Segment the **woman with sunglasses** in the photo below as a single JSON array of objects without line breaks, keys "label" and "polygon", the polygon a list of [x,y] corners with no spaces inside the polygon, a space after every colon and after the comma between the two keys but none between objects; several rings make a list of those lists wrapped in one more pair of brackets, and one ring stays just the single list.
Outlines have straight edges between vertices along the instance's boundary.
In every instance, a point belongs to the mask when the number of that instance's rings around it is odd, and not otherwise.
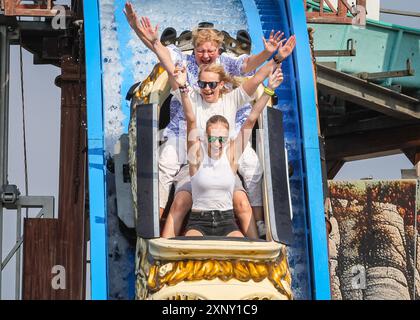
[{"label": "woman with sunglasses", "polygon": [[[292,52],[296,43],[295,36],[290,37],[285,44],[282,39],[283,33],[272,31],[268,40],[263,39],[265,49],[259,54],[250,56],[244,55],[235,58],[219,52],[223,42],[223,34],[214,29],[206,29],[196,30],[193,34],[194,51],[192,55],[183,54],[176,46],[172,45],[165,47],[158,39],[158,26],[153,27],[147,17],[138,18],[131,4],[127,2],[124,12],[130,25],[144,44],[156,54],[168,72],[172,73],[174,69],[168,69],[164,62],[166,56],[173,62],[182,61],[187,65],[188,80],[190,85],[197,88],[198,73],[201,66],[211,64],[216,62],[222,65],[230,76],[249,76],[253,74],[254,70],[276,52],[278,61],[286,59]],[[161,146],[159,158],[159,200],[162,214],[168,200],[169,191],[174,181],[182,177],[181,167],[186,161],[186,131],[185,118],[181,104],[177,99],[172,98],[170,105],[170,122],[164,132],[165,143]],[[239,171],[243,178],[248,195],[243,187],[238,189],[234,192],[234,208],[243,230],[250,237],[254,238],[258,237],[254,217],[256,217],[261,235],[264,233],[262,207],[262,171],[255,151],[249,146],[245,151],[239,166]],[[191,194],[187,192],[177,192],[170,210],[170,217],[177,216],[176,221],[167,220],[167,227],[162,234],[163,237],[172,237],[179,234],[183,219],[191,207]],[[246,104],[236,112],[236,129],[237,133],[249,114],[251,109],[250,104]]]},{"label": "woman with sunglasses", "polygon": [[[200,92],[187,87],[186,67],[176,67],[174,74],[169,76],[174,95],[181,99],[187,122],[187,132],[188,168],[191,181],[191,190],[193,202],[191,214],[186,227],[186,236],[218,236],[239,237],[243,236],[235,222],[233,211],[233,193],[237,179],[238,163],[245,149],[252,134],[252,130],[260,114],[268,102],[274,91],[283,82],[283,74],[279,65],[276,69],[276,64],[272,60],[258,70],[254,76],[232,91],[224,90],[225,80],[229,77],[223,73],[223,67],[216,65],[212,65],[202,68],[199,77]],[[252,108],[250,114],[235,138],[231,139],[231,125],[235,120],[235,109],[239,108],[242,104],[251,100],[257,88],[269,76],[268,86],[264,90],[263,96],[259,98]],[[216,109],[218,113],[208,118],[209,112]]]}]

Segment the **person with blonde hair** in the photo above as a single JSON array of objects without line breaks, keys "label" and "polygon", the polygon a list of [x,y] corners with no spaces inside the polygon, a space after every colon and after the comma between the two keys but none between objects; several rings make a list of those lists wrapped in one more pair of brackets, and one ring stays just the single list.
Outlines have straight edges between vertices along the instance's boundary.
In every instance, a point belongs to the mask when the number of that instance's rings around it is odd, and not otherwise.
[{"label": "person with blonde hair", "polygon": [[[211,65],[201,68],[198,82],[200,90],[192,89],[188,84],[185,66],[175,68],[174,73],[169,76],[174,95],[181,100],[187,121],[187,141],[188,167],[190,182],[186,183],[189,187],[192,195],[192,210],[186,228],[186,236],[218,236],[243,237],[235,221],[233,211],[233,194],[237,180],[237,172],[241,155],[247,147],[254,126],[260,114],[267,104],[274,91],[283,82],[283,74],[280,67],[271,61],[258,70],[255,75],[233,90],[225,90],[225,81],[229,79],[220,65]],[[256,102],[236,137],[232,137],[230,130],[231,124],[235,122],[235,112],[242,104],[250,102],[259,85],[269,76],[268,86],[264,90],[264,94]]]},{"label": "person with blonde hair", "polygon": [[[201,66],[209,65],[215,63],[222,65],[229,76],[250,76],[254,74],[255,70],[274,54],[279,63],[292,53],[296,43],[295,36],[290,37],[285,44],[282,39],[283,33],[272,31],[268,40],[263,38],[264,50],[257,55],[233,57],[221,52],[224,34],[214,29],[204,28],[194,30],[193,35],[194,54],[189,55],[182,53],[180,49],[173,45],[165,46],[158,40],[158,26],[153,27],[147,17],[138,18],[131,4],[127,1],[124,12],[130,25],[144,44],[156,54],[168,73],[173,73],[176,62],[181,62],[186,65],[188,83],[198,89],[198,75]],[[180,101],[173,97],[170,103],[170,121],[163,134],[166,141],[161,147],[159,157],[159,201],[162,214],[168,200],[170,188],[179,174],[182,167],[186,162],[187,145],[186,140],[186,125],[185,116]],[[264,232],[262,206],[262,170],[256,154],[249,143],[241,159],[238,172],[242,175],[246,189],[240,187],[234,192],[233,201],[235,212],[241,223],[243,231],[250,237],[254,238],[258,237],[254,216],[258,221],[261,236]],[[178,192],[170,209],[170,216],[185,216],[190,209],[192,202],[191,195],[187,192]],[[235,124],[231,125],[231,130],[235,128],[237,133],[246,120],[252,107],[247,103],[237,110]],[[172,226],[171,231],[163,234],[163,236],[172,237],[179,234],[182,226],[182,221],[167,221]],[[171,64],[165,63],[165,60],[170,60]]]}]

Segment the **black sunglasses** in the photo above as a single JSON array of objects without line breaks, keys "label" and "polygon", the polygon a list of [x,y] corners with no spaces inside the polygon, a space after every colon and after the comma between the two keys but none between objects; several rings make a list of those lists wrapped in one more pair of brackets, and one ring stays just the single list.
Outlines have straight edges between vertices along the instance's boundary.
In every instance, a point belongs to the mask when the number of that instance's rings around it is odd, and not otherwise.
[{"label": "black sunglasses", "polygon": [[215,89],[220,82],[214,81],[210,82],[206,82],[204,81],[198,80],[198,84],[199,88],[203,89],[207,87],[207,85],[208,85],[210,89]]}]

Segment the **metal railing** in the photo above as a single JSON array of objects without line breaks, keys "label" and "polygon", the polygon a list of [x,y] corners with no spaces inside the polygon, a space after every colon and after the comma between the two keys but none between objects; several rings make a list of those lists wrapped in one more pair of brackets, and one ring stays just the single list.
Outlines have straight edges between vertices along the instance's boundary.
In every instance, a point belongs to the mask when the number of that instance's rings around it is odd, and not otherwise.
[{"label": "metal railing", "polygon": [[15,299],[17,300],[21,299],[21,283],[22,273],[21,269],[22,249],[23,242],[22,221],[22,209],[39,208],[41,209],[34,218],[54,218],[54,197],[50,196],[20,196],[17,187],[13,185],[6,185],[2,187],[0,195],[0,257],[3,258],[3,233],[4,209],[12,210],[16,210],[16,240],[15,244],[4,259],[1,259],[0,280],[0,300],[2,296],[2,278],[4,269],[15,255],[16,258],[15,267]]},{"label": "metal railing", "polygon": [[[319,12],[307,12],[306,14],[308,22],[315,23],[324,23],[347,24],[353,24],[354,17],[360,12],[356,9],[361,7],[366,8],[366,0],[356,0],[356,5],[351,5],[348,0],[338,0],[336,5],[332,4],[329,0],[319,0]],[[307,6],[307,0],[304,0],[305,9]]]},{"label": "metal railing", "polygon": [[[15,294],[16,299],[20,299],[21,293],[21,262],[23,238],[22,231],[22,208],[41,208],[36,217],[54,218],[54,197],[50,196],[21,196],[18,188],[13,185],[9,185],[7,180],[8,172],[8,145],[9,115],[9,83],[10,61],[10,40],[14,36],[13,31],[6,25],[0,25],[0,187],[0,260],[1,264],[0,273],[0,300],[2,295],[2,280],[3,270],[15,255],[16,257]],[[15,244],[7,255],[3,261],[3,243],[4,237],[3,233],[4,221],[4,209],[16,210],[16,237]]]}]

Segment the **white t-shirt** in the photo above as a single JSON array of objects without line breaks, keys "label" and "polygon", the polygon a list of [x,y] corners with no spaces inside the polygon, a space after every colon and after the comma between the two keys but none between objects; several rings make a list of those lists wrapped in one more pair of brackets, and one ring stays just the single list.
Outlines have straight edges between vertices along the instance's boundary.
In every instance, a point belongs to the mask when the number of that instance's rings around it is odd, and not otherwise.
[{"label": "white t-shirt", "polygon": [[[192,104],[192,108],[197,120],[197,127],[201,136],[204,136],[207,120],[215,115],[221,115],[225,117],[229,123],[230,133],[231,137],[233,137],[235,133],[235,119],[237,110],[254,99],[254,96],[250,97],[243,89],[241,86],[227,93],[221,95],[218,101],[214,103],[207,103],[200,94],[200,90],[190,88],[189,95]],[[179,89],[171,92],[179,101],[181,101],[181,97]]]}]

